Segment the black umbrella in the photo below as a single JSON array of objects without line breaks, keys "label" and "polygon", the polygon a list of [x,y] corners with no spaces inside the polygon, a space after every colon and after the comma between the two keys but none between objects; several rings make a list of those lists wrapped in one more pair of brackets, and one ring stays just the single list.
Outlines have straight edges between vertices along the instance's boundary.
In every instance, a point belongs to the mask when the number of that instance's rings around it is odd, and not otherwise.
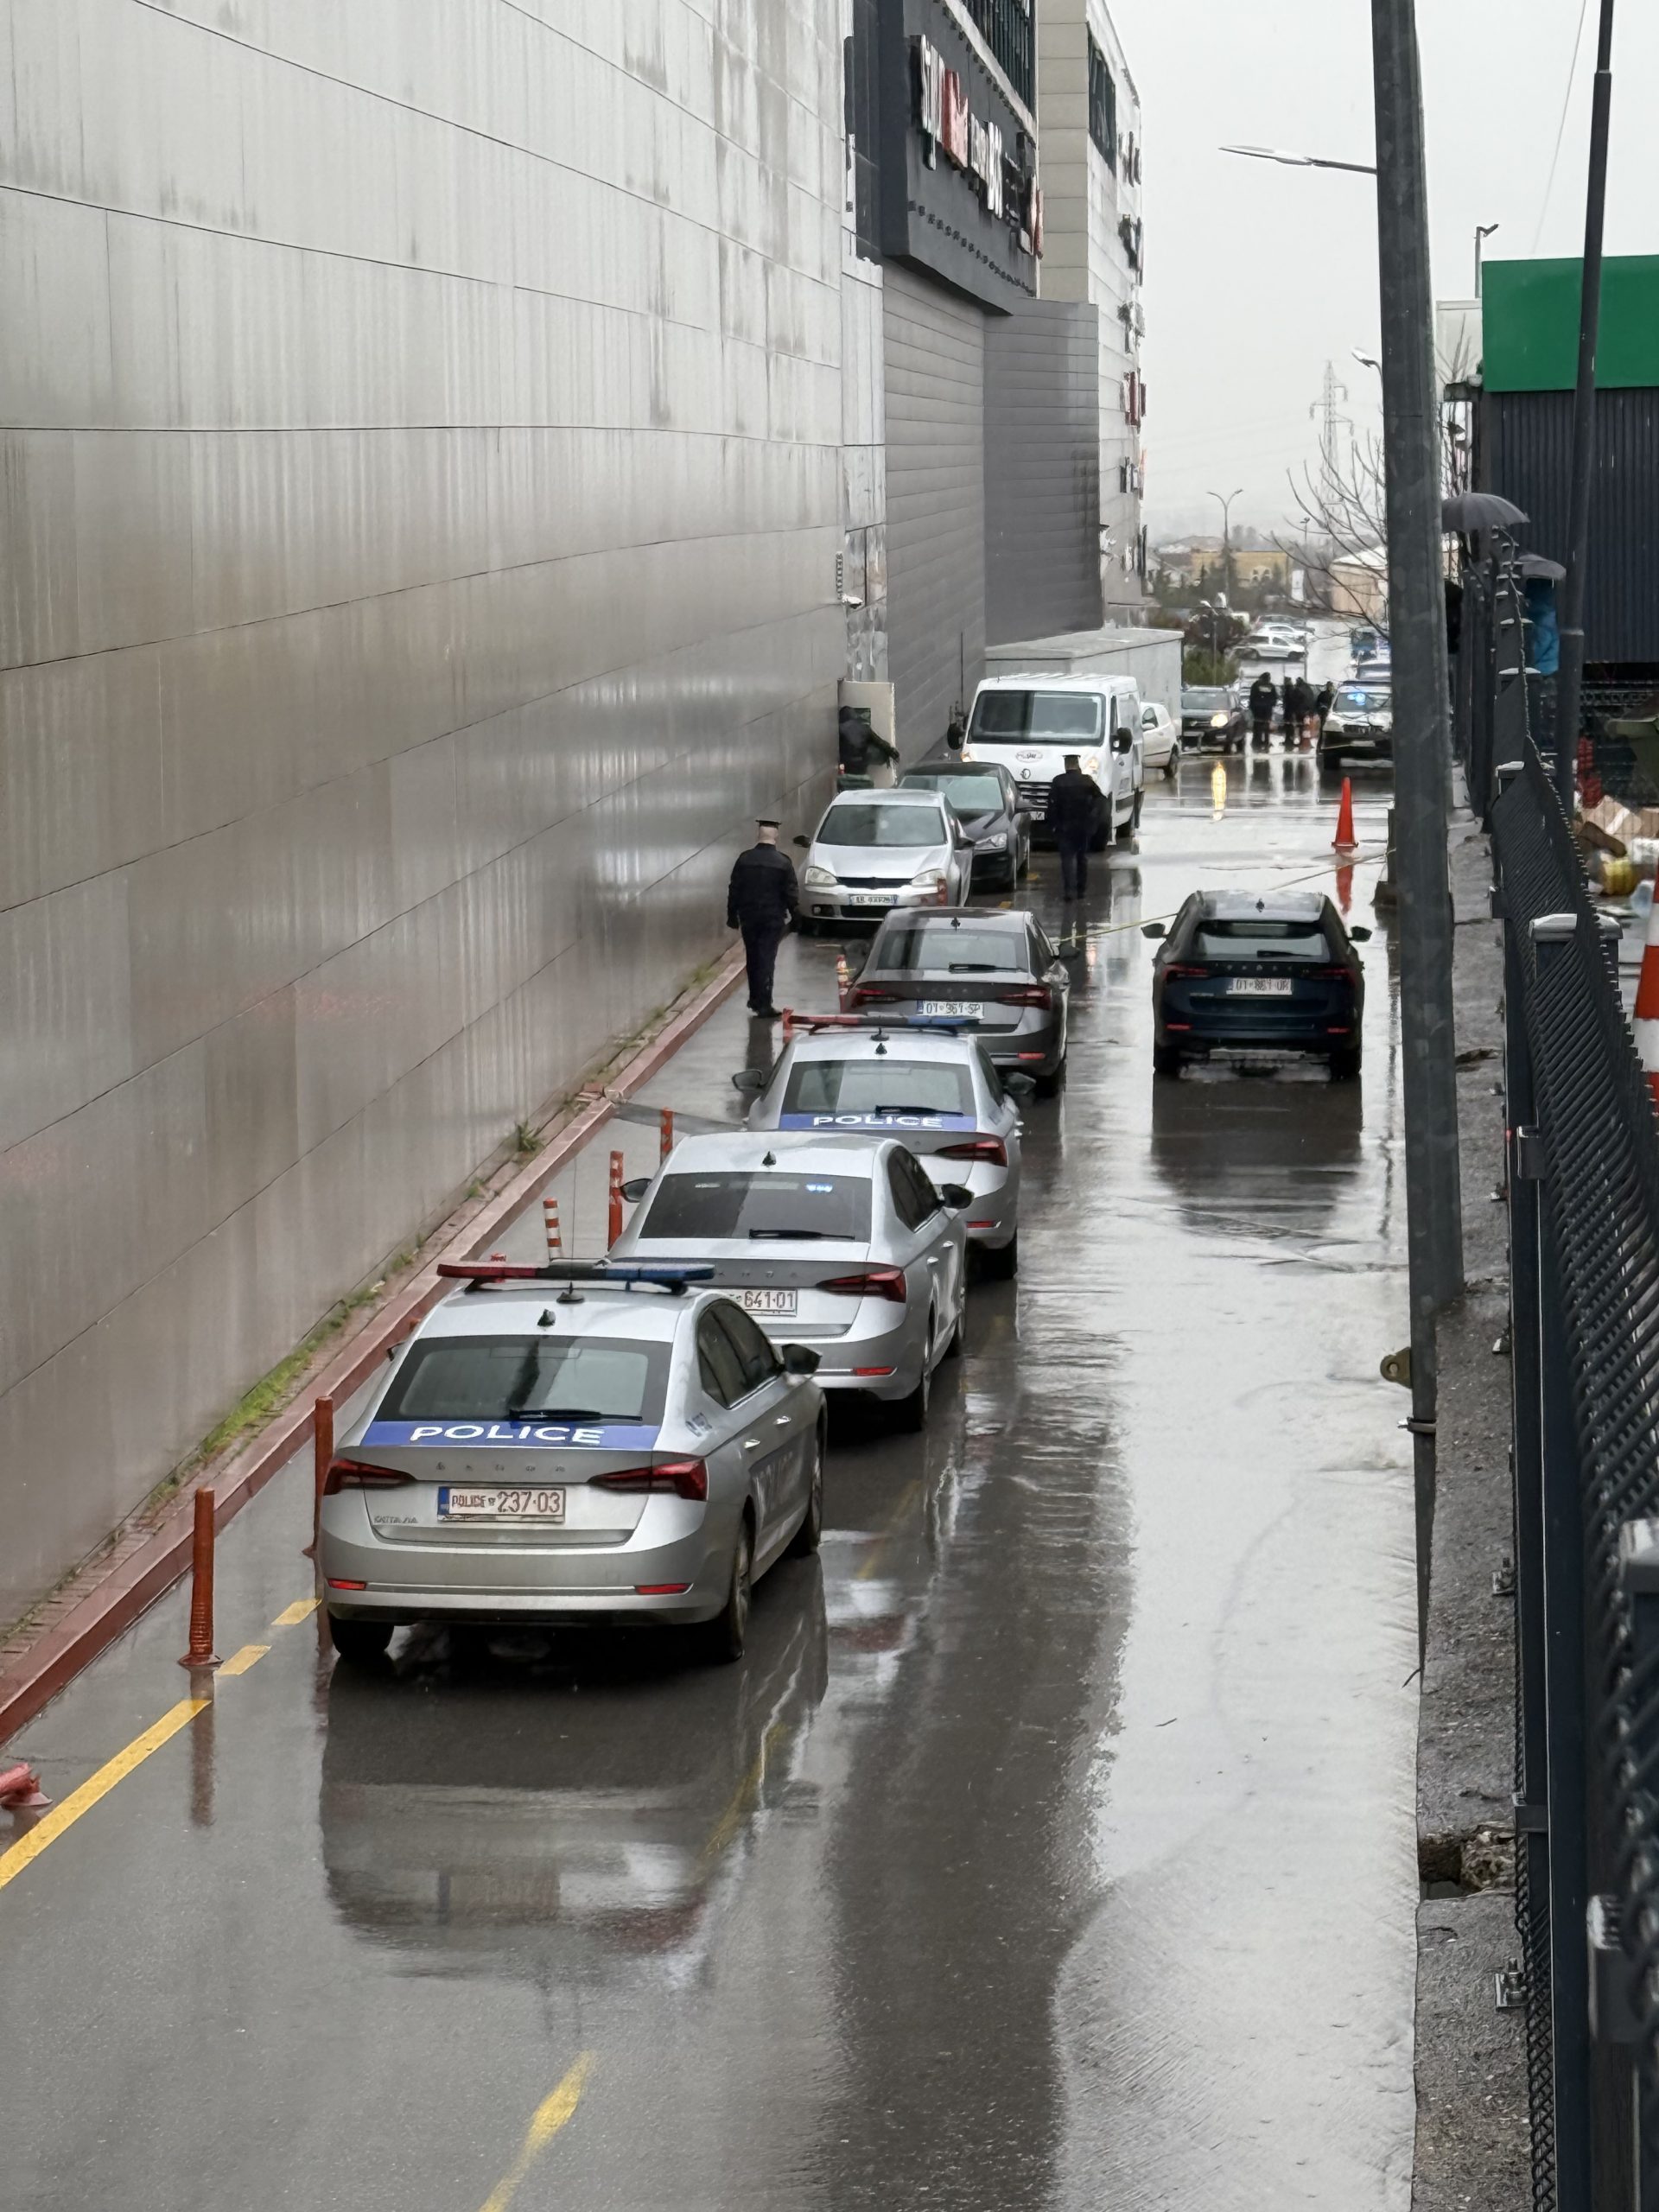
[{"label": "black umbrella", "polygon": [[1491,493],[1469,491],[1443,499],[1441,511],[1443,531],[1466,534],[1493,529],[1510,529],[1530,519],[1518,506],[1499,495]]},{"label": "black umbrella", "polygon": [[1563,565],[1540,554],[1529,552],[1520,556],[1516,565],[1522,576],[1526,579],[1539,578],[1557,582],[1564,580],[1567,571]]}]

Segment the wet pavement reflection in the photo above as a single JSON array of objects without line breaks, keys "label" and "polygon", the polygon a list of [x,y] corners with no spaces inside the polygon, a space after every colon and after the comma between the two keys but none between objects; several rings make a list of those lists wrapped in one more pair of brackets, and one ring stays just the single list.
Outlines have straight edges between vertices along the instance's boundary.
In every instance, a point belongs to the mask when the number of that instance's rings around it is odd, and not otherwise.
[{"label": "wet pavement reflection", "polygon": [[[1414,1702],[1409,1466],[1377,1358],[1405,1333],[1395,1007],[1385,931],[1368,947],[1364,1074],[1349,1086],[1295,1065],[1151,1077],[1148,919],[1203,883],[1333,882],[1332,802],[1305,756],[1190,760],[1148,796],[1141,837],[1096,868],[1083,908],[1062,909],[1051,855],[1022,888],[1072,967],[1073,1058],[1061,1097],[1029,1109],[1020,1277],[974,1291],[965,1357],[945,1369],[924,1438],[835,1408],[823,1554],[766,1578],[741,1668],[702,1668],[664,1636],[411,1633],[379,1678],[318,1670],[315,1624],[265,1626],[303,1583],[293,1510],[270,1491],[229,1532],[226,1586],[270,1656],[218,1690],[213,1729],[156,1756],[0,1897],[18,1977],[0,1977],[0,2065],[11,2092],[0,2202],[47,2208],[349,2202],[375,2212],[474,2212],[507,2176],[516,2212],[552,2208],[1160,2208],[1403,2207],[1409,2157]],[[166,1697],[167,1607],[29,1731],[22,1745],[73,1782]],[[730,1004],[653,1083],[645,1103],[735,1123],[734,1067],[765,1064],[776,1036]],[[836,944],[791,943],[779,969],[779,1002],[831,1006]],[[1363,847],[1380,850],[1387,791],[1357,793]],[[1376,868],[1361,863],[1347,895],[1367,921]]]}]

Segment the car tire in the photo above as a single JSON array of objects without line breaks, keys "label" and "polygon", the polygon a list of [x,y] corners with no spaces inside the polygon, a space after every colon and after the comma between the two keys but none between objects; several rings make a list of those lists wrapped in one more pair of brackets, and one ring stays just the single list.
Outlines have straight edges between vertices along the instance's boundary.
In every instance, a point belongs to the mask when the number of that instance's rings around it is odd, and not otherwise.
[{"label": "car tire", "polygon": [[372,1620],[340,1618],[330,1611],[327,1623],[331,1641],[337,1656],[349,1666],[367,1669],[379,1666],[385,1661],[393,1630],[391,1624]]},{"label": "car tire", "polygon": [[1328,1065],[1332,1083],[1353,1081],[1360,1076],[1362,1063],[1362,1050],[1358,1046],[1332,1052]]},{"label": "car tire", "polygon": [[734,1663],[743,1657],[753,1594],[753,1528],[747,1511],[741,1522],[726,1601],[720,1613],[703,1628],[702,1637],[706,1655],[712,1663]]},{"label": "car tire", "polygon": [[1035,1078],[1037,1096],[1043,1098],[1052,1098],[1057,1096],[1065,1083],[1066,1060],[1064,1057],[1052,1072],[1039,1074]]},{"label": "car tire", "polygon": [[1116,834],[1120,841],[1132,838],[1137,832],[1140,825],[1144,797],[1144,785],[1135,789],[1128,823],[1119,828]]},{"label": "car tire", "polygon": [[1161,771],[1166,780],[1173,782],[1178,779],[1179,764],[1179,747],[1173,746]]},{"label": "car tire", "polygon": [[1155,1076],[1165,1078],[1179,1078],[1182,1069],[1184,1055],[1177,1047],[1155,1046],[1153,1053],[1153,1065]]},{"label": "car tire", "polygon": [[950,1338],[945,1348],[943,1357],[949,1360],[958,1360],[964,1353],[967,1310],[966,1280],[966,1267],[959,1303],[958,1318]]},{"label": "car tire", "polygon": [[1019,1262],[1019,1237],[1017,1230],[1006,1245],[995,1249],[982,1248],[981,1262],[984,1276],[990,1280],[1011,1280],[1017,1274]]},{"label": "car tire", "polygon": [[822,1539],[823,1517],[823,1470],[825,1443],[824,1431],[821,1425],[814,1430],[814,1465],[805,1513],[788,1547],[789,1557],[809,1557],[819,1549]]},{"label": "car tire", "polygon": [[931,1403],[931,1376],[934,1328],[931,1319],[923,1356],[921,1376],[916,1388],[906,1396],[894,1403],[893,1408],[893,1425],[902,1433],[921,1433],[926,1427]]}]

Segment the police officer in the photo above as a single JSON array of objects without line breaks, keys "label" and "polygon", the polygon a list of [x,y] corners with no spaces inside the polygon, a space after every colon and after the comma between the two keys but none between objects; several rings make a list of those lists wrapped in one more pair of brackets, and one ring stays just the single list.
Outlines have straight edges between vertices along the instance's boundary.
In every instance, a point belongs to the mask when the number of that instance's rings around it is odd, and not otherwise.
[{"label": "police officer", "polygon": [[747,959],[750,1012],[766,1020],[778,1018],[772,1001],[774,967],[779,943],[798,913],[798,885],[793,863],[778,847],[779,823],[762,817],[757,821],[758,842],[735,861],[728,889],[727,926],[741,930]]},{"label": "police officer", "polygon": [[1259,747],[1269,744],[1272,721],[1278,694],[1270,675],[1264,670],[1258,674],[1248,695],[1252,725],[1253,742]]},{"label": "police officer", "polygon": [[1064,756],[1064,772],[1051,783],[1046,820],[1059,854],[1063,900],[1070,904],[1082,898],[1087,892],[1088,854],[1100,802],[1098,786],[1081,772],[1079,754],[1069,753]]}]

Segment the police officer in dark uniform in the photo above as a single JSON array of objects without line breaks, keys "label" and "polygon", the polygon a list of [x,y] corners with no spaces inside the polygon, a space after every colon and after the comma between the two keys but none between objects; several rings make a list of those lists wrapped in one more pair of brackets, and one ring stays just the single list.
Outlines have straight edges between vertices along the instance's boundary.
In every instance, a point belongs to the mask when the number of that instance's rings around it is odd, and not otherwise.
[{"label": "police officer in dark uniform", "polygon": [[1063,902],[1071,904],[1086,895],[1088,884],[1088,855],[1100,804],[1098,785],[1082,773],[1077,753],[1065,754],[1063,772],[1050,785],[1046,820],[1059,854]]},{"label": "police officer in dark uniform", "polygon": [[779,823],[763,818],[758,820],[759,842],[736,860],[729,883],[727,926],[741,930],[747,958],[750,1012],[766,1020],[778,1018],[772,995],[777,952],[783,938],[798,914],[798,886],[794,864],[777,846]]}]

